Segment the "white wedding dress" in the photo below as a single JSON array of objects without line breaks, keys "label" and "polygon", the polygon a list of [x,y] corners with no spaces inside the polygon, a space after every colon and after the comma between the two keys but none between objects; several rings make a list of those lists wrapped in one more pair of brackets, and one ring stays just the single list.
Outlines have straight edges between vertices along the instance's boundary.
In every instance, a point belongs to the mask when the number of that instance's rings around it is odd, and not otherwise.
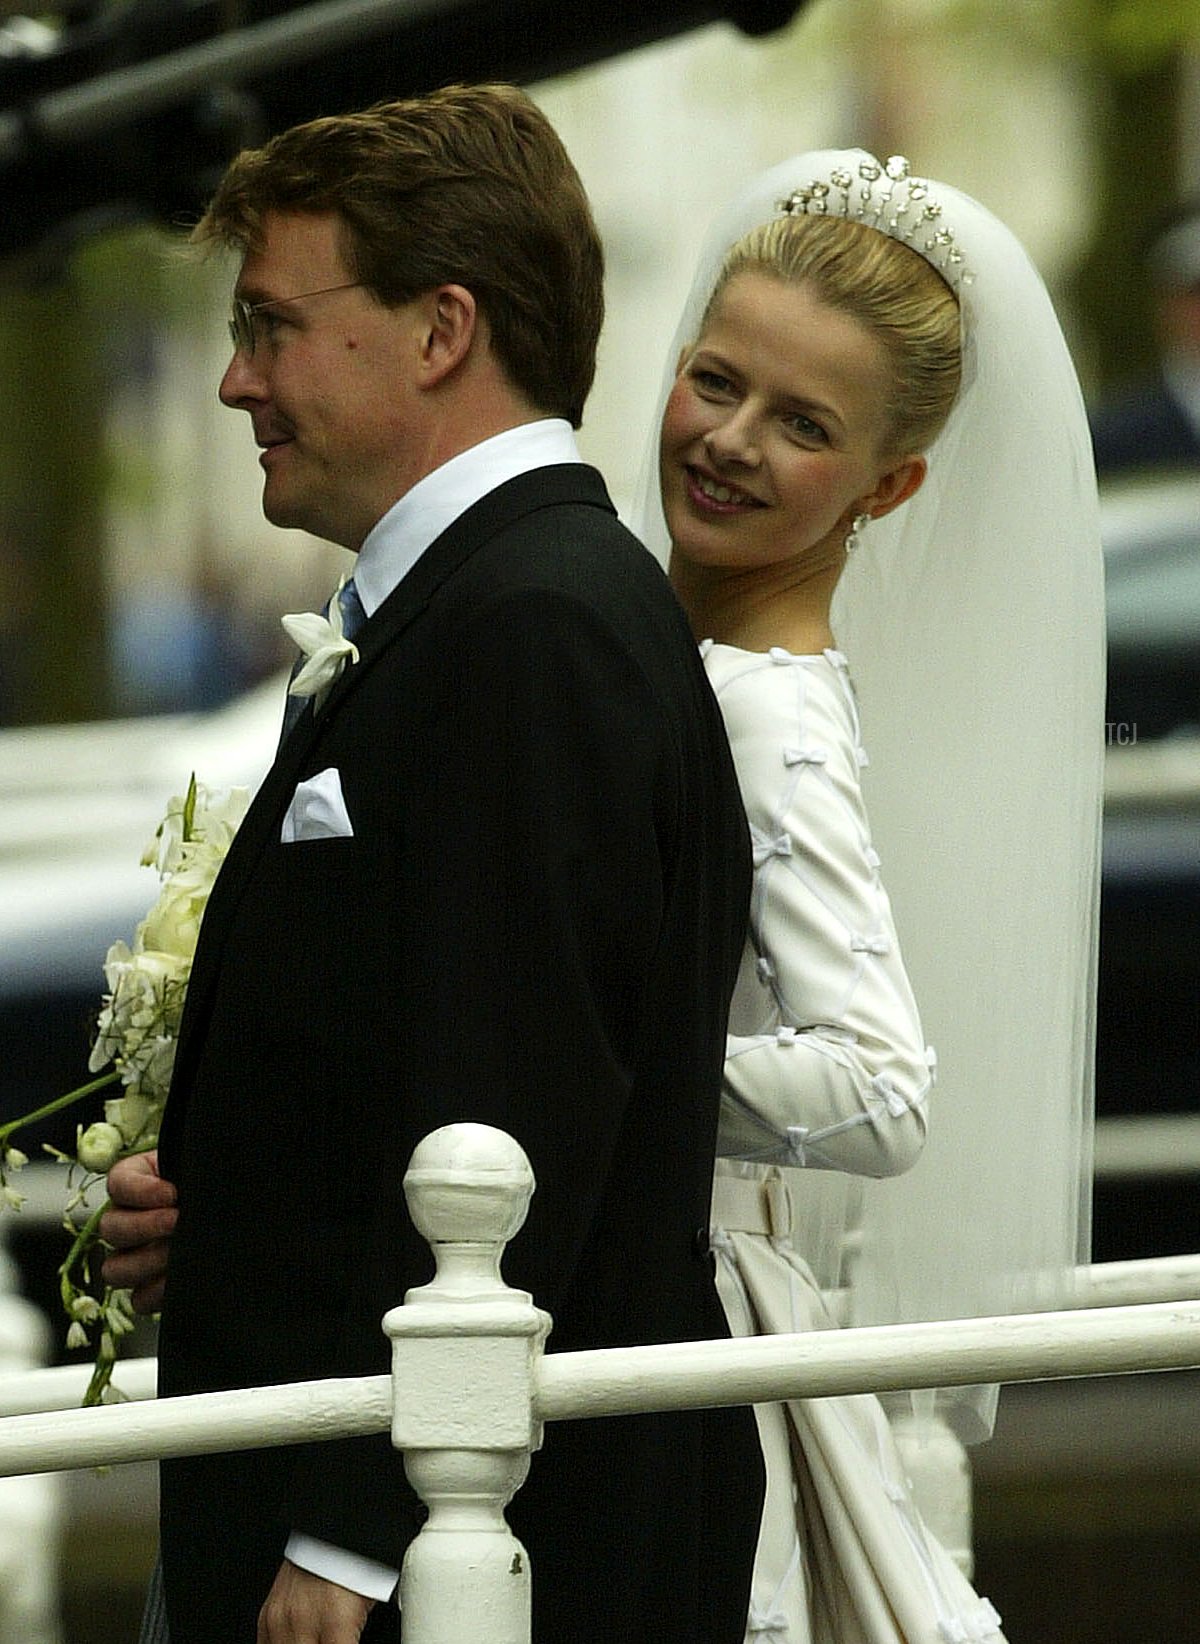
[{"label": "white wedding dress", "polygon": [[[711,1226],[719,1292],[735,1335],[834,1328],[819,1287],[838,1284],[861,1178],[894,1176],[917,1162],[923,1142],[934,1068],[902,961],[862,798],[859,773],[865,761],[846,661],[837,651],[799,657],[781,649],[755,654],[706,641],[705,665],[725,718],[750,824],[755,866],[749,938],[732,1004]],[[769,1478],[746,1638],[754,1644],[960,1644],[1002,1641],[998,1618],[918,1519],[883,1409],[873,1396],[790,1401],[756,1408]]]}]

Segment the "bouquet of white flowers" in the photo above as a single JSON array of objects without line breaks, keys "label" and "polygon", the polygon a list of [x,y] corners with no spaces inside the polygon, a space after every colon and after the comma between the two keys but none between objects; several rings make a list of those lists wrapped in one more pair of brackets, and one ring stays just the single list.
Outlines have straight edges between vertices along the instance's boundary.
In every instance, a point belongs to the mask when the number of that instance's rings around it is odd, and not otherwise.
[{"label": "bouquet of white flowers", "polygon": [[101,1402],[110,1386],[117,1343],[135,1324],[128,1291],[103,1285],[91,1270],[106,1201],[79,1221],[91,1189],[119,1158],[155,1147],[169,1087],[188,980],[201,921],[215,878],[248,804],[248,789],[210,790],[192,778],[185,796],[172,798],[165,817],[142,856],[143,865],[156,868],[161,882],[158,898],[128,944],[120,940],[110,947],[103,967],[109,990],[103,998],[88,1069],[99,1077],[0,1127],[0,1193],[8,1206],[17,1211],[24,1199],[11,1180],[28,1159],[10,1140],[15,1133],[119,1082],[122,1092],[104,1101],[104,1119],[77,1128],[74,1154],[46,1146],[68,1169],[64,1224],[73,1241],[59,1271],[62,1300],[69,1322],[68,1347],[95,1346],[95,1367],[84,1403]]}]

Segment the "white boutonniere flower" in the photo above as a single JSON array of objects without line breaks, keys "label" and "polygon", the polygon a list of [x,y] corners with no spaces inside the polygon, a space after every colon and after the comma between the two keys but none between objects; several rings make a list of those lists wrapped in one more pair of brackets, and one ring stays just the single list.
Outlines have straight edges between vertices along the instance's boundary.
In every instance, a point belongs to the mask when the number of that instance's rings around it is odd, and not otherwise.
[{"label": "white boutonniere flower", "polygon": [[281,620],[286,633],[307,659],[289,685],[289,695],[314,698],[314,707],[318,708],[348,662],[352,664],[359,660],[359,649],[344,634],[340,595],[347,579],[343,577],[330,601],[327,615],[308,612],[283,615]]}]

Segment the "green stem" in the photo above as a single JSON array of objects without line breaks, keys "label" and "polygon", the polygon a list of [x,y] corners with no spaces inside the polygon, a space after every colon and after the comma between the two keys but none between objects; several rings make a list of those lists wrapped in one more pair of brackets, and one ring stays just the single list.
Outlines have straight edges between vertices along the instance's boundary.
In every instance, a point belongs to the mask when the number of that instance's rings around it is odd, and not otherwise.
[{"label": "green stem", "polygon": [[5,1143],[10,1134],[19,1129],[48,1117],[117,1082],[121,1076],[119,1069],[113,1068],[93,1081],[51,1101],[43,1106],[0,1127],[0,1144]]},{"label": "green stem", "polygon": [[97,1234],[101,1218],[111,1204],[111,1199],[106,1198],[104,1202],[93,1211],[79,1229],[65,1259],[58,1270],[64,1295],[64,1305],[67,1305],[66,1287],[70,1284],[70,1273],[75,1263],[87,1250],[94,1241]]},{"label": "green stem", "polygon": [[98,1352],[89,1382],[82,1401],[82,1407],[89,1408],[101,1405],[104,1401],[104,1392],[110,1384],[116,1361]]}]

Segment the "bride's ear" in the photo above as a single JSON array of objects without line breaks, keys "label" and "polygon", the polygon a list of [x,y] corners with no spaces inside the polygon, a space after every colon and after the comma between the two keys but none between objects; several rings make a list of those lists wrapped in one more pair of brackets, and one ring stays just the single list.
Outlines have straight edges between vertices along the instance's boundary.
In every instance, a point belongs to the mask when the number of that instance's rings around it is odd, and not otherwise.
[{"label": "bride's ear", "polygon": [[860,511],[868,513],[872,519],[882,517],[913,496],[922,484],[927,472],[927,462],[923,456],[912,456],[904,459],[881,476],[872,492],[863,499]]}]

